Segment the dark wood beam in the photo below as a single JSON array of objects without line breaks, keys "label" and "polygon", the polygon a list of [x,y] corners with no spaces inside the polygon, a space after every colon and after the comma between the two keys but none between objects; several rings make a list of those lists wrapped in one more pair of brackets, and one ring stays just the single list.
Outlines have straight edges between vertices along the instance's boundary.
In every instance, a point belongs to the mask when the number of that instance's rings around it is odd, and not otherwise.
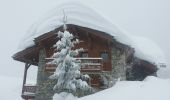
[{"label": "dark wood beam", "polygon": [[78,26],[77,26],[79,29],[94,35],[99,37],[102,38],[107,39],[105,40],[113,41],[113,36],[112,36],[108,33],[103,32],[96,30],[84,27]]},{"label": "dark wood beam", "polygon": [[26,84],[27,72],[28,68],[32,65],[31,64],[25,63],[24,75],[23,79],[22,92],[23,95],[24,91],[24,85]]}]

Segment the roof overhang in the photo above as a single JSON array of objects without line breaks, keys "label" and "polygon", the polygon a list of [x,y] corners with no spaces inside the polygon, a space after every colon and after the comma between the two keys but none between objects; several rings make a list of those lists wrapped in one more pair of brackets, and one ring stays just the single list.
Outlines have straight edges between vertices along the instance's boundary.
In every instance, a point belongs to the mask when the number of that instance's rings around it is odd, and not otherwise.
[{"label": "roof overhang", "polygon": [[[43,34],[35,38],[34,39],[34,45],[23,50],[18,52],[12,56],[14,60],[21,61],[19,62],[29,63],[34,65],[38,65],[38,60],[39,50],[44,47],[48,47],[53,45],[50,44],[54,44],[57,40],[56,41],[57,34],[55,34],[59,31],[63,31],[63,29],[64,28],[60,27],[54,30]],[[68,31],[70,31],[74,33],[72,34],[76,34],[76,32],[80,32],[80,31],[84,33],[91,34],[92,34],[99,37],[104,39],[105,40],[113,43],[114,41],[115,43],[114,37],[109,34],[107,34],[107,33],[92,29],[84,27],[78,26],[79,25],[68,24],[67,27],[68,27]]]}]

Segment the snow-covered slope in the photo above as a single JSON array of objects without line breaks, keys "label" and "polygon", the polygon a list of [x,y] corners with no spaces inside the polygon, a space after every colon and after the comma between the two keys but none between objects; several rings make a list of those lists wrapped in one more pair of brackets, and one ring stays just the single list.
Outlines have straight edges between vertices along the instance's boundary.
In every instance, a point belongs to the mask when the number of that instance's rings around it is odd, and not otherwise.
[{"label": "snow-covered slope", "polygon": [[161,79],[154,77],[150,77],[152,76],[148,77],[143,81],[123,81],[117,82],[115,86],[109,89],[107,89],[103,91],[99,92],[95,94],[80,98],[77,100],[170,100],[170,79],[164,80],[166,79]]},{"label": "snow-covered slope", "polygon": [[144,59],[156,64],[161,63],[166,63],[164,56],[160,48],[154,43],[148,39],[135,37],[132,38],[129,34],[125,33],[122,32],[118,29],[109,21],[108,21],[106,17],[104,17],[92,9],[79,3],[75,2],[71,3],[63,3],[65,4],[59,6],[52,10],[35,23],[30,29],[28,33],[23,40],[20,46],[19,50],[22,50],[35,44],[34,43],[33,41],[34,39],[35,38],[45,33],[53,30],[63,25],[63,19],[64,13],[67,17],[67,24],[72,24],[90,28],[93,29],[108,33],[109,34],[115,38],[118,42],[129,45],[134,48],[135,48],[136,56],[142,59]]}]

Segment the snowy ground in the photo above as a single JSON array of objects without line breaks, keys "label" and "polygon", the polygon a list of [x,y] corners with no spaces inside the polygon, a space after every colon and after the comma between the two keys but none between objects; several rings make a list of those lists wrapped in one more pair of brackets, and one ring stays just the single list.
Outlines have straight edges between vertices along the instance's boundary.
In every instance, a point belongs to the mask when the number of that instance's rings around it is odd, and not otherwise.
[{"label": "snowy ground", "polygon": [[[123,81],[117,82],[115,86],[111,88],[100,92],[95,94],[84,97],[77,99],[78,100],[114,100],[128,100],[126,99],[135,100],[170,100],[170,79],[164,79],[153,77],[148,77],[143,81]],[[0,100],[22,100],[20,96],[21,94],[22,82],[22,78],[9,77],[5,76],[0,76],[1,83],[0,84]],[[163,78],[168,78],[164,76],[166,76],[170,74],[170,72],[165,73],[167,72],[164,71],[168,69],[162,69],[160,72],[160,76],[161,74]],[[33,82],[31,81],[27,82],[29,83]],[[69,100],[71,99],[70,97]]]},{"label": "snowy ground", "polygon": [[170,79],[162,79],[154,77],[148,77],[143,81],[125,81],[117,82],[117,84],[113,87],[109,89],[105,90],[95,94],[81,98],[77,99],[80,100],[170,100]]}]

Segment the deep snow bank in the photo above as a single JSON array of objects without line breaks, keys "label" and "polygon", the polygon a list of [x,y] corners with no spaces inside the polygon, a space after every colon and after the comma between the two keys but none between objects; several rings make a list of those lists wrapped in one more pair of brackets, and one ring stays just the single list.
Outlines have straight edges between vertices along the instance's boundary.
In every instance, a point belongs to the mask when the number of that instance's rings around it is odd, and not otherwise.
[{"label": "deep snow bank", "polygon": [[143,81],[123,81],[117,82],[115,86],[109,89],[107,89],[103,91],[99,92],[95,94],[80,98],[77,100],[170,100],[170,79],[162,79],[155,77],[150,77],[152,76],[148,77]]},{"label": "deep snow bank", "polygon": [[[170,79],[162,79],[155,77],[148,77],[143,81],[123,81],[117,82],[115,86],[111,88],[88,96],[77,99],[78,100],[170,100]],[[3,100],[22,100],[20,96],[22,84],[22,78],[16,78],[12,77],[0,76],[1,83],[0,84],[0,99]],[[71,99],[72,98],[67,98],[67,100]]]}]

